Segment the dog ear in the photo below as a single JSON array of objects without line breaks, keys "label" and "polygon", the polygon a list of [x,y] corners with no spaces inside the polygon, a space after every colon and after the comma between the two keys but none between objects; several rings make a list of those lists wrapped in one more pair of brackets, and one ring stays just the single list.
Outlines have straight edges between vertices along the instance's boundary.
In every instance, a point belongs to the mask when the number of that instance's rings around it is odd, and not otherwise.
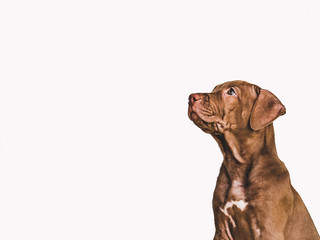
[{"label": "dog ear", "polygon": [[285,106],[284,106],[276,96],[269,91],[267,90],[261,89],[259,94],[253,107],[250,118],[250,127],[254,130],[259,130],[265,127],[271,123],[280,116],[285,114],[286,112]]}]

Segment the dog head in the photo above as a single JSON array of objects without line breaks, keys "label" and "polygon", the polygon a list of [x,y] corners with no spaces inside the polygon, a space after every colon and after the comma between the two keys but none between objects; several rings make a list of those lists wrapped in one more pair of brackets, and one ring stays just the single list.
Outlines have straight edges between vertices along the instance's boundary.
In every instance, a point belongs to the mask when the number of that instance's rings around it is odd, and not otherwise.
[{"label": "dog head", "polygon": [[285,114],[286,110],[284,106],[277,97],[267,90],[262,89],[256,85],[243,81],[230,81],[216,86],[211,93],[201,93],[191,94],[189,97],[189,101],[188,116],[196,125],[206,133],[215,134],[221,134],[227,131],[234,131],[241,130],[256,131],[261,129],[272,123],[277,118],[281,115]]}]

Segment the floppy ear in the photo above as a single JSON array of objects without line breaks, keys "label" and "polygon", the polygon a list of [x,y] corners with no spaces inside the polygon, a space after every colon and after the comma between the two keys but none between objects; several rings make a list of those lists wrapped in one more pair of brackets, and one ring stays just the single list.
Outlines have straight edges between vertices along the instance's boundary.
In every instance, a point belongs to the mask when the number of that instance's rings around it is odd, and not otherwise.
[{"label": "floppy ear", "polygon": [[250,118],[250,127],[254,130],[259,130],[265,127],[271,123],[277,118],[282,115],[284,115],[286,112],[285,106],[281,103],[279,99],[269,91],[267,90],[261,89],[259,94],[253,107]]}]

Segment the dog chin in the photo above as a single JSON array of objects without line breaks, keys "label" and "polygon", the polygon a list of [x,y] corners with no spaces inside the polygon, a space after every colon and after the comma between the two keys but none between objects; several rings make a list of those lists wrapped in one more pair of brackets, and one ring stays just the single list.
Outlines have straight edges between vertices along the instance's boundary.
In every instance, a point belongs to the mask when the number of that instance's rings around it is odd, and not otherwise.
[{"label": "dog chin", "polygon": [[191,113],[190,111],[189,117],[200,129],[207,133],[212,134],[222,134],[219,131],[217,124],[218,123],[212,122],[207,122],[202,119],[197,113],[192,111]]},{"label": "dog chin", "polygon": [[189,117],[194,123],[198,125],[204,123],[204,122],[199,116],[196,112],[191,112]]}]

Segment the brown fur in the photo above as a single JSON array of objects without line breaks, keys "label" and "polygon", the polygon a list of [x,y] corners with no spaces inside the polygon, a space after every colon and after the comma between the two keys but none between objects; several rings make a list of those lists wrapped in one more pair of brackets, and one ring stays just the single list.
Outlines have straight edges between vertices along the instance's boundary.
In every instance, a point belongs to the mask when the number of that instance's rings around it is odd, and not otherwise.
[{"label": "brown fur", "polygon": [[[309,214],[302,200],[291,184],[289,174],[284,164],[278,157],[276,149],[272,122],[278,117],[285,114],[285,108],[277,97],[270,92],[244,81],[232,81],[216,86],[211,93],[190,94],[188,116],[197,126],[205,132],[211,134],[218,143],[224,157],[213,196],[213,207],[216,231],[214,240],[230,239],[239,240],[255,239],[268,240],[274,239],[281,240],[320,240],[319,235]],[[229,217],[221,210],[230,200],[237,201],[244,200],[247,204],[243,210],[234,205],[227,210]],[[230,89],[234,89],[235,95]],[[232,219],[236,226],[232,225]]]}]

